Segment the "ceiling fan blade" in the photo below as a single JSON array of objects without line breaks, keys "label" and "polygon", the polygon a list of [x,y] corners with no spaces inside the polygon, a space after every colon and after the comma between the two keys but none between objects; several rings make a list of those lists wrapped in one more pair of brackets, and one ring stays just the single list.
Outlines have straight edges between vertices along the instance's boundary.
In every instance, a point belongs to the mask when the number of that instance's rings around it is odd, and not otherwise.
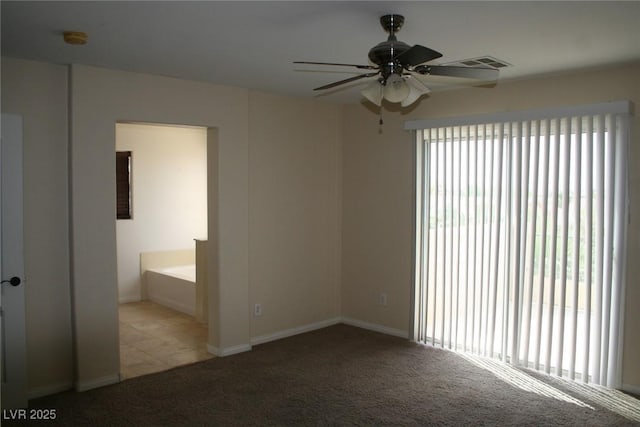
[{"label": "ceiling fan blade", "polygon": [[378,74],[377,72],[375,73],[370,73],[358,75],[350,78],[335,82],[319,87],[312,89],[315,91],[328,89],[344,84],[364,78],[371,77],[372,77]]},{"label": "ceiling fan blade", "polygon": [[415,67],[413,71],[427,75],[444,76],[465,78],[481,80],[496,80],[498,77],[498,70],[492,68],[478,67],[448,66],[446,65],[424,65]]},{"label": "ceiling fan blade", "polygon": [[426,47],[419,45],[415,45],[410,48],[404,52],[396,56],[394,59],[398,61],[404,67],[414,66],[439,58],[443,56],[441,53]]},{"label": "ceiling fan blade", "polygon": [[410,84],[411,84],[418,89],[426,93],[430,92],[430,88],[420,79],[417,77],[409,73],[405,74],[407,77],[406,81]]},{"label": "ceiling fan blade", "polygon": [[342,66],[355,67],[359,69],[378,69],[378,66],[364,65],[351,64],[337,63],[318,62],[302,61],[295,61],[292,63],[297,64],[302,64],[321,65]]}]

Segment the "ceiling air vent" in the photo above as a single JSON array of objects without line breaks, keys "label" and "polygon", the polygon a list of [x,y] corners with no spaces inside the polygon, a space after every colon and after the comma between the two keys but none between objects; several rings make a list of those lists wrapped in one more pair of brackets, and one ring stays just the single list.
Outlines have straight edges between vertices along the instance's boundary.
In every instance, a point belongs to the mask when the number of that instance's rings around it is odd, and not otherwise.
[{"label": "ceiling air vent", "polygon": [[512,65],[505,61],[489,56],[484,56],[475,58],[461,60],[445,64],[443,65],[455,65],[473,67],[489,67],[499,69],[506,67],[510,67]]}]

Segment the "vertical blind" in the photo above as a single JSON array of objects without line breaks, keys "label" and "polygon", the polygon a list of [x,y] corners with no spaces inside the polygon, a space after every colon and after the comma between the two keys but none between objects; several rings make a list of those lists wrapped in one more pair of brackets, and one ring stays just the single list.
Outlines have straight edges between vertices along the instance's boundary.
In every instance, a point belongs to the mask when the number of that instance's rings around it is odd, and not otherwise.
[{"label": "vertical blind", "polygon": [[627,101],[586,106],[450,119],[407,122],[406,128],[416,130],[416,256],[414,308],[414,339],[420,342],[485,356],[558,375],[619,388],[626,250],[627,198],[627,159],[630,105]]}]

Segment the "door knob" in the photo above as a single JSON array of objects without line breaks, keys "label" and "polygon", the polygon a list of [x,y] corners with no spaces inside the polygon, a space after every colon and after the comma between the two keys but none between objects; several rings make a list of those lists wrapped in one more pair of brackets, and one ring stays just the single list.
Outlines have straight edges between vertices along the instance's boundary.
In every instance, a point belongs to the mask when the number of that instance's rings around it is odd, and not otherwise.
[{"label": "door knob", "polygon": [[21,284],[21,279],[18,277],[15,276],[8,280],[2,280],[1,283],[8,283],[12,286],[17,286]]}]

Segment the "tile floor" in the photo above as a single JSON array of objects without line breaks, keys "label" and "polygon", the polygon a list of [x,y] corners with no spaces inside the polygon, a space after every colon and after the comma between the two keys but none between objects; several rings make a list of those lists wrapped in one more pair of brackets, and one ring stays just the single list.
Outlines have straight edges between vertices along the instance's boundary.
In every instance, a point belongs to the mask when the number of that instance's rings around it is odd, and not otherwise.
[{"label": "tile floor", "polygon": [[120,339],[120,354],[121,378],[126,379],[169,369],[178,366],[212,358],[212,354],[208,353],[206,348],[207,334],[206,325],[198,323],[193,317],[149,301],[133,302],[119,305]]}]

